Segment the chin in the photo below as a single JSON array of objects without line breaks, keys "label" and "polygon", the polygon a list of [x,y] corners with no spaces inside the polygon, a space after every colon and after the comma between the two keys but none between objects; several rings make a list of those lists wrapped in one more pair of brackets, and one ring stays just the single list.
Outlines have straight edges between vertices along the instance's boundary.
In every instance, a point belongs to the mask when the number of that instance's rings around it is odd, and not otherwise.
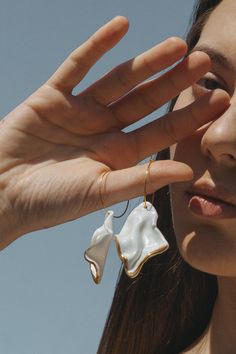
[{"label": "chin", "polygon": [[183,259],[192,267],[200,271],[218,276],[223,276],[236,277],[236,264],[235,260],[236,250],[236,245],[235,240],[229,239],[225,236],[225,233],[210,225],[200,225],[190,226],[189,224],[189,229],[185,230],[181,229],[177,226],[174,227],[178,249]]},{"label": "chin", "polygon": [[236,219],[218,220],[207,218],[201,218],[191,213],[186,202],[183,187],[175,185],[175,187],[170,189],[172,219],[178,248],[182,257],[189,265],[198,270],[207,273],[219,276],[225,276],[236,277],[236,264],[235,260],[236,254]]}]

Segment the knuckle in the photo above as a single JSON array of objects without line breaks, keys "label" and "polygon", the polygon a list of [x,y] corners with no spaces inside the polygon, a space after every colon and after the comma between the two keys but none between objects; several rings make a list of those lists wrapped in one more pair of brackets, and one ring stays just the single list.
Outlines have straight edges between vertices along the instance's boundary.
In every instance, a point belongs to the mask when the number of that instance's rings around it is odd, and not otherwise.
[{"label": "knuckle", "polygon": [[172,143],[178,142],[179,138],[178,140],[177,127],[177,123],[176,119],[174,119],[173,115],[169,114],[168,116],[161,120],[163,131],[166,136],[170,139]]},{"label": "knuckle", "polygon": [[115,128],[123,129],[125,126],[124,122],[123,124],[123,119],[125,122],[125,116],[124,118],[120,116],[116,110],[117,109],[114,109],[110,112],[112,112],[112,116],[114,121]]},{"label": "knuckle", "polygon": [[90,38],[89,41],[93,51],[94,52],[100,56],[101,55],[102,55],[106,52],[107,48],[106,46],[99,41],[97,40],[96,36],[94,36]]},{"label": "knuckle", "polygon": [[79,66],[80,70],[86,72],[84,71],[88,71],[91,65],[90,66],[89,60],[87,60],[83,59],[79,54],[78,56],[78,52],[72,52],[70,56],[69,57],[70,65],[72,65],[76,68],[75,69]]},{"label": "knuckle", "polygon": [[156,74],[157,70],[151,63],[147,58],[147,56],[143,55],[142,59],[144,67],[146,67],[147,70],[149,74],[153,75]]},{"label": "knuckle", "polygon": [[141,100],[143,101],[144,105],[145,106],[149,109],[148,110],[152,111],[156,109],[157,105],[155,98],[154,98],[150,92],[146,93],[142,93],[142,95],[140,95]]},{"label": "knuckle", "polygon": [[199,120],[195,102],[191,104],[190,104],[188,108],[189,113],[191,120],[191,124],[193,127],[194,128],[198,126],[198,124]]},{"label": "knuckle", "polygon": [[114,74],[117,80],[120,84],[122,87],[126,88],[126,89],[131,87],[133,86],[133,82],[131,78],[129,78],[129,77],[125,72],[121,70],[121,67],[118,67],[118,68],[114,70]]},{"label": "knuckle", "polygon": [[137,163],[142,160],[142,151],[141,143],[139,139],[139,137],[135,132],[131,131],[131,132],[126,133],[126,137],[128,138],[128,145],[132,152],[132,160],[133,158],[135,162],[132,161],[132,164]]},{"label": "knuckle", "polygon": [[168,72],[168,78],[170,82],[170,83],[174,89],[175,90],[178,92],[182,91],[183,89],[183,83],[178,74],[174,72],[170,72],[169,74]]}]

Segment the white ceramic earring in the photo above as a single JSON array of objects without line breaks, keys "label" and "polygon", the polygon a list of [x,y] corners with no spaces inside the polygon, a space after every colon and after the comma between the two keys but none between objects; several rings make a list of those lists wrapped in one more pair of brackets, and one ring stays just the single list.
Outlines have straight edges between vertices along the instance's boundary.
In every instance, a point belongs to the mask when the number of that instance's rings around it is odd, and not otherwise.
[{"label": "white ceramic earring", "polygon": [[147,167],[144,188],[144,202],[134,209],[128,217],[119,234],[115,236],[115,241],[120,259],[122,260],[127,275],[131,278],[133,278],[137,276],[145,262],[152,257],[165,251],[169,248],[169,244],[161,232],[156,225],[158,217],[158,214],[154,206],[146,200],[147,193],[146,189],[147,183],[147,178],[150,174],[150,169],[151,163],[155,161],[151,159]]},{"label": "white ceramic earring", "polygon": [[[105,219],[103,225],[97,229],[95,231],[92,237],[90,245],[88,249],[84,252],[84,256],[85,260],[89,262],[91,274],[93,279],[96,284],[100,283],[102,278],[106,260],[108,252],[111,242],[114,238],[113,229],[113,218],[119,218],[123,216],[126,212],[128,208],[129,202],[127,200],[127,204],[124,212],[120,216],[115,216],[113,210],[108,210],[105,215]],[[105,209],[102,197],[102,192],[101,190],[103,178],[108,171],[105,171],[101,176],[99,187],[99,194],[102,206]]]},{"label": "white ceramic earring", "polygon": [[[85,251],[84,256],[86,260],[90,263],[90,268],[93,279],[97,285],[101,280],[107,255],[111,241],[114,239],[117,248],[118,254],[124,265],[126,274],[131,278],[133,278],[137,276],[145,262],[152,257],[165,251],[169,248],[169,244],[161,232],[156,226],[158,217],[158,214],[153,204],[146,200],[147,193],[146,189],[147,181],[150,171],[150,164],[155,161],[151,159],[149,162],[146,172],[144,191],[144,201],[130,213],[119,234],[115,235],[113,233],[113,217],[116,218],[122,217],[125,213],[128,207],[129,201],[124,212],[119,216],[114,216],[114,212],[110,210],[106,212],[104,224],[95,231],[92,237],[90,247]],[[102,180],[105,173],[101,177],[99,191],[101,202],[104,208],[102,197],[101,188]]]},{"label": "white ceramic earring", "polygon": [[143,202],[131,212],[121,230],[119,234],[115,236],[115,241],[120,259],[122,260],[127,275],[131,278],[133,278],[137,276],[145,262],[152,257],[165,251],[169,248],[169,244],[161,232],[156,226],[158,215],[156,210],[150,202],[146,202],[146,208],[144,202]]},{"label": "white ceramic earring", "polygon": [[110,246],[110,244],[113,238],[113,218],[114,212],[110,209],[106,214],[104,224],[99,228],[95,231],[92,237],[90,247],[85,251],[84,256],[86,260],[90,263],[90,269],[93,279],[97,285],[101,281],[108,251]]}]

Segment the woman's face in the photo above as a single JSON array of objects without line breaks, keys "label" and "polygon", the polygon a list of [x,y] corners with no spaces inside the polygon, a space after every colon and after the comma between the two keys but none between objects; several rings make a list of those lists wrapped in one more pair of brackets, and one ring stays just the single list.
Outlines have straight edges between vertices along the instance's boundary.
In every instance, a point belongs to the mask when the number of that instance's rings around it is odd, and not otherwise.
[{"label": "woman's face", "polygon": [[194,171],[194,179],[189,182],[171,184],[171,200],[174,228],[180,252],[185,260],[194,267],[202,271],[218,275],[236,276],[236,206],[228,209],[222,213],[222,206],[196,197],[191,198],[186,195],[187,190],[196,189],[193,194],[207,193],[208,185],[219,187],[216,191],[217,197],[222,198],[225,187],[229,192],[235,205],[236,205],[236,0],[224,0],[212,13],[203,30],[200,38],[195,48],[205,51],[211,55],[213,62],[212,69],[198,83],[182,92],[177,100],[174,110],[184,107],[205,93],[210,89],[221,88],[227,91],[231,98],[231,104],[227,111],[217,119],[203,126],[185,140],[171,147],[171,158],[188,164]]}]

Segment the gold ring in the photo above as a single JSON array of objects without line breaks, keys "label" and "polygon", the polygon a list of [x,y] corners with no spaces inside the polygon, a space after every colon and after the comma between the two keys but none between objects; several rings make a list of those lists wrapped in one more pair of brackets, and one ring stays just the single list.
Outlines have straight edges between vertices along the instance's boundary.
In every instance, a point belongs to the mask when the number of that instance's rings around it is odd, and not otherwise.
[{"label": "gold ring", "polygon": [[[150,177],[150,167],[153,162],[155,162],[155,160],[151,159],[150,158],[148,166],[146,170],[146,172],[144,187],[144,208],[147,208],[147,203],[146,205],[147,199],[147,178]],[[153,205],[154,197],[154,192],[152,195],[152,203]]]},{"label": "gold ring", "polygon": [[[110,172],[110,170],[105,170],[107,171],[104,171],[100,177],[99,190],[99,195],[103,209],[107,211],[108,212],[105,207],[104,204],[102,197],[102,184],[104,176],[105,176],[104,184],[104,188],[105,190],[105,185],[107,176]],[[119,218],[123,216],[126,212],[128,208],[129,204],[129,200],[128,199],[126,207],[123,213],[122,214],[117,216],[113,215],[114,218]]]}]

